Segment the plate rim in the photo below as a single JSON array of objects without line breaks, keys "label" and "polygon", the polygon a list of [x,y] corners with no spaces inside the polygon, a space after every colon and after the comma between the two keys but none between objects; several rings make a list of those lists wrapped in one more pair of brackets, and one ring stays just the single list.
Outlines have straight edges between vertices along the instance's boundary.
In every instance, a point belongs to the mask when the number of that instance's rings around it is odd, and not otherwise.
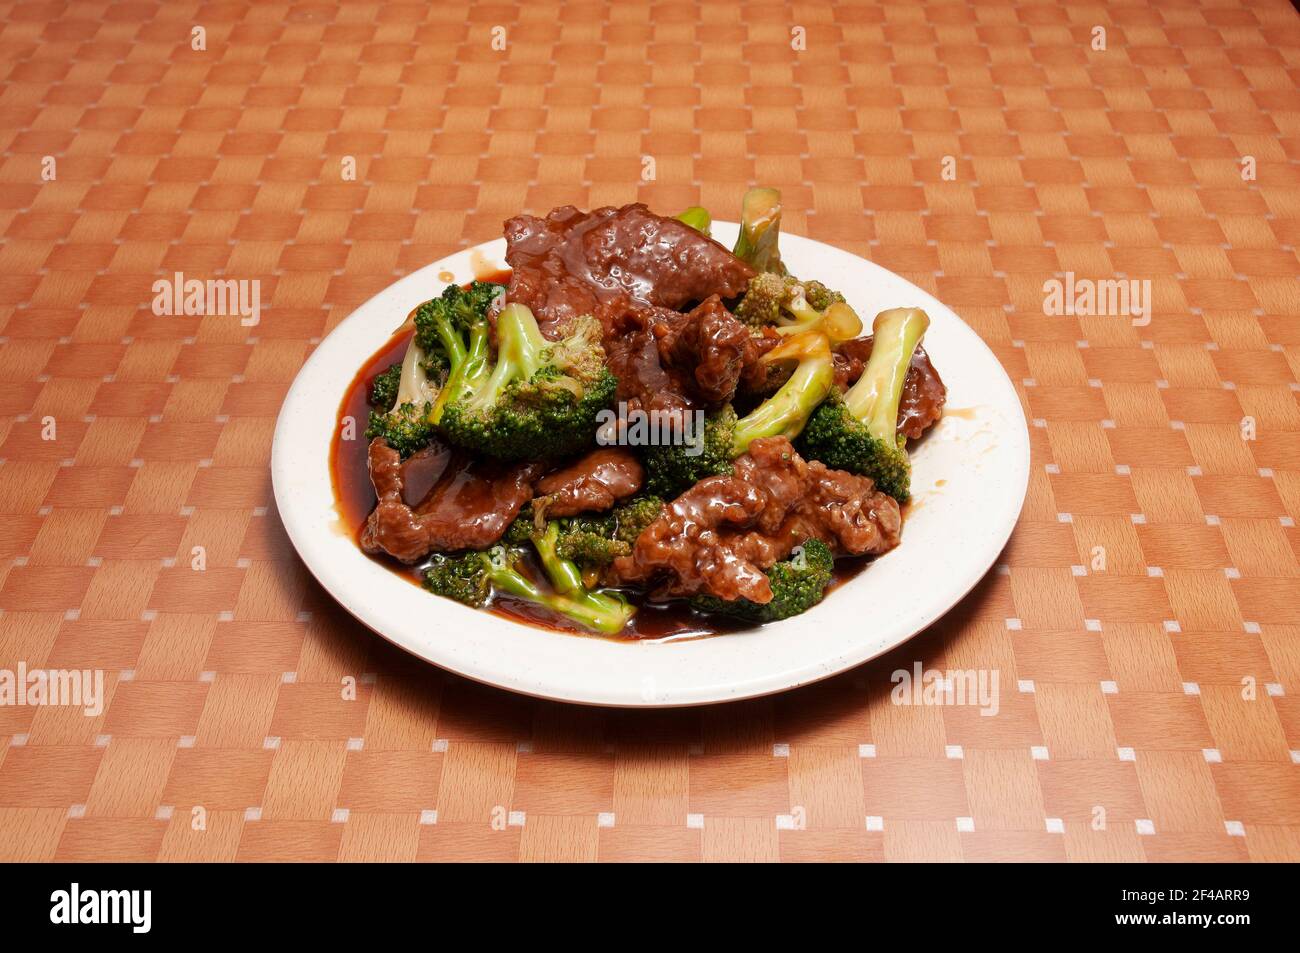
[{"label": "plate rim", "polygon": [[[285,458],[300,389],[327,360],[329,337],[408,283],[415,286],[423,277],[451,272],[456,281],[453,262],[464,258],[477,273],[482,259],[503,260],[505,243],[499,238],[462,249],[417,269],[386,285],[357,306],[318,343],[289,386],[276,419],[271,451],[272,488],[278,515],[299,559],[332,600],[375,634],[426,662],[478,682],[536,698],[603,707],[650,708],[690,707],[766,696],[811,684],[876,659],[921,634],[960,603],[988,574],[1019,523],[1027,494],[1030,471],[1030,441],[1023,406],[1005,367],[981,336],[952,309],[902,276],[847,250],[803,236],[782,234],[797,246],[823,247],[851,257],[868,273],[883,273],[911,288],[918,306],[931,310],[936,306],[953,317],[990,363],[1001,371],[999,385],[1004,385],[1011,396],[1006,406],[1014,408],[1015,442],[1022,451],[1013,458],[1015,480],[1006,507],[1008,513],[987,549],[993,556],[950,591],[951,595],[929,604],[909,633],[879,644],[868,640],[846,643],[845,649],[832,657],[814,658],[796,671],[769,672],[718,684],[694,684],[688,689],[669,690],[666,694],[586,691],[529,681],[520,674],[491,669],[400,632],[390,632],[371,606],[337,590],[337,573],[316,550],[317,541],[288,483],[290,470],[297,462]],[[607,644],[617,652],[640,652],[661,648],[676,652],[693,642],[622,641],[551,632],[567,642]],[[504,629],[529,634],[549,631],[450,603],[434,607],[486,617]],[[349,541],[356,559],[377,568],[414,592],[419,591],[385,567],[379,566]],[[330,406],[331,434],[342,397],[356,372],[355,368],[341,386],[338,399]],[[326,441],[322,468],[333,499],[330,465],[331,439]],[[713,229],[734,232],[738,225],[715,220]],[[391,334],[405,316],[396,314],[383,333]],[[711,637],[715,639],[744,638],[742,633]]]}]

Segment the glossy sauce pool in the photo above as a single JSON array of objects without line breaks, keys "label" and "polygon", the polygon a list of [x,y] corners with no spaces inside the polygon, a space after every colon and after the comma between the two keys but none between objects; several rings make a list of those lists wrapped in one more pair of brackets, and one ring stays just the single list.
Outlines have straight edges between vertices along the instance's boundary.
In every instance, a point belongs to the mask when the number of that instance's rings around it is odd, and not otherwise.
[{"label": "glossy sauce pool", "polygon": [[[340,404],[330,453],[331,475],[340,528],[360,546],[359,537],[367,517],[377,502],[368,471],[368,441],[363,437],[370,409],[368,398],[372,379],[403,358],[413,330],[406,326],[395,333],[357,372]],[[651,602],[638,593],[628,592],[629,599],[640,607],[620,636],[608,637],[615,641],[656,639],[683,640],[748,629],[749,625],[694,612],[685,601]],[[496,598],[486,611],[520,622],[547,629],[599,638],[529,603],[509,598]],[[866,558],[837,559],[830,590],[837,588],[870,564]],[[368,557],[416,586],[422,583],[422,566],[406,566],[382,555]],[[510,272],[480,275],[479,280],[508,282]],[[353,439],[343,439],[345,433],[353,433]]]}]

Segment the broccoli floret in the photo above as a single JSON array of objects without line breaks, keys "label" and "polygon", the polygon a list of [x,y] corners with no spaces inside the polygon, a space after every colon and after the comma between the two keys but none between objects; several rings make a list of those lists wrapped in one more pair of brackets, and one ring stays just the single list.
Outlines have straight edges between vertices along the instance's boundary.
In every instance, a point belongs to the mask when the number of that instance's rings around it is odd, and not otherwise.
[{"label": "broccoli floret", "polygon": [[[396,387],[391,399],[391,408],[385,411],[374,410],[370,412],[365,435],[368,440],[381,437],[404,458],[425,446],[432,440],[435,432],[431,412],[439,396],[439,387],[428,375],[424,365],[424,352],[413,338],[400,365],[396,365],[397,373]],[[391,369],[386,374],[385,388],[391,383]]]},{"label": "broccoli floret", "polygon": [[544,607],[586,629],[604,634],[618,634],[636,610],[617,595],[586,590],[579,580],[576,585],[562,591],[553,579],[554,591],[545,591],[519,569],[525,553],[519,548],[499,545],[488,550],[435,555],[425,573],[425,585],[430,591],[474,607],[483,607],[494,593],[504,594]]},{"label": "broccoli floret", "polygon": [[907,371],[914,351],[930,322],[924,311],[914,308],[884,310],[874,321],[874,347],[861,377],[842,397],[836,394],[822,404],[811,416],[800,440],[800,451],[807,457],[819,460],[828,466],[870,476],[878,488],[903,503],[910,498],[910,463],[906,449],[906,438],[896,433],[898,410]]},{"label": "broccoli floret", "polygon": [[372,378],[368,401],[373,407],[389,409],[393,407],[396,399],[400,383],[402,364],[397,361],[385,371]]},{"label": "broccoli floret", "polygon": [[729,475],[732,471],[732,443],[738,417],[729,403],[706,418],[703,433],[693,433],[689,441],[683,436],[681,443],[657,444],[647,447],[643,459],[646,475],[646,487],[648,491],[664,498],[673,498],[700,480],[713,475]]},{"label": "broccoli floret", "polygon": [[664,508],[664,500],[652,494],[633,498],[615,507],[612,513],[616,524],[615,537],[630,546],[651,522],[660,516]]},{"label": "broccoli floret", "polygon": [[[495,364],[467,374],[441,405],[440,424],[446,438],[472,451],[505,460],[535,460],[563,456],[583,450],[594,441],[598,414],[612,402],[617,382],[605,366],[600,323],[588,315],[572,321],[558,342],[544,339],[530,310],[519,303],[506,304],[496,319],[497,349]],[[443,392],[452,391],[450,380]]]},{"label": "broccoli floret", "polygon": [[494,581],[493,572],[502,574],[502,588],[509,588],[511,568],[507,568],[507,550],[499,547],[496,551],[467,551],[456,554],[437,553],[432,556],[425,572],[424,586],[432,592],[476,608],[486,604],[491,595]]},{"label": "broccoli floret", "polygon": [[466,337],[473,329],[483,326],[489,309],[498,296],[504,293],[505,287],[498,284],[476,281],[467,288],[449,284],[440,296],[423,303],[415,311],[416,342],[429,356],[440,355],[451,361],[464,352]]},{"label": "broccoli floret", "polygon": [[708,237],[711,233],[711,216],[707,209],[699,206],[691,206],[676,216],[678,220],[690,226]]},{"label": "broccoli floret", "polygon": [[745,452],[752,441],[761,437],[784,436],[794,439],[802,430],[809,417],[833,389],[834,371],[830,342],[824,333],[812,331],[791,336],[765,355],[764,362],[797,361],[794,371],[779,389],[743,418],[738,418],[730,405],[706,419],[702,451],[697,453],[690,442],[649,447],[645,457],[648,490],[672,498],[705,477],[732,473],[732,460]]},{"label": "broccoli floret", "polygon": [[782,208],[780,190],[760,187],[748,190],[742,201],[741,228],[732,252],[760,272],[769,272],[779,275],[785,275],[785,268],[780,259],[779,246],[780,221]]},{"label": "broccoli floret", "polygon": [[[464,568],[460,561],[476,553],[435,557],[426,578],[426,583],[436,591],[472,605],[482,605],[485,600],[484,585],[541,604],[589,629],[610,634],[620,632],[636,610],[616,593],[595,591],[587,586],[582,569],[574,559],[561,550],[563,520],[551,520],[538,525],[530,512],[524,512],[510,525],[500,545],[488,551],[493,569],[503,568],[510,571],[499,579],[490,571],[487,583],[480,582],[472,570]],[[532,590],[525,589],[519,580],[516,565],[524,548],[530,544],[534,548],[553,590],[547,595],[525,578]]]},{"label": "broccoli floret", "polygon": [[590,523],[584,522],[561,526],[555,550],[559,556],[573,562],[582,570],[604,567],[620,556],[630,553],[630,545],[618,539],[600,523]]},{"label": "broccoli floret", "polygon": [[414,342],[425,353],[424,365],[427,372],[440,382],[440,390],[430,414],[433,423],[438,423],[448,402],[459,397],[486,376],[491,333],[488,311],[499,294],[504,293],[504,286],[476,281],[465,290],[455,285],[448,286],[439,297],[422,304],[414,315],[415,334]]},{"label": "broccoli floret", "polygon": [[698,595],[691,600],[692,607],[703,612],[721,614],[758,624],[776,621],[794,616],[806,611],[821,600],[832,579],[834,558],[831,550],[818,539],[809,539],[792,551],[790,557],[769,568],[766,573],[772,592],[772,600],[767,603],[757,603],[747,599],[728,601],[709,595]]},{"label": "broccoli floret", "polygon": [[495,295],[505,289],[498,285],[476,282],[468,290],[450,284],[439,297],[421,304],[412,316],[415,330],[402,361],[375,378],[369,398],[378,409],[371,411],[365,436],[370,439],[382,437],[404,457],[427,445],[434,437],[443,406],[449,398],[463,392],[466,381],[482,375],[491,329],[486,315]]},{"label": "broccoli floret", "polygon": [[610,564],[615,558],[629,554],[633,543],[648,524],[662,512],[664,504],[660,498],[653,496],[638,496],[621,503],[608,512],[600,514],[582,514],[539,522],[531,503],[525,508],[507,530],[505,541],[518,545],[530,542],[536,534],[554,525],[556,531],[555,550],[559,557],[573,562],[586,574]]},{"label": "broccoli floret", "polygon": [[749,280],[746,291],[734,309],[734,315],[753,329],[776,324],[789,287],[796,280],[776,274],[761,272]]},{"label": "broccoli floret", "polygon": [[829,288],[822,282],[815,280],[801,282],[804,288],[804,294],[807,301],[813,308],[819,311],[824,311],[836,302],[844,303],[845,299],[842,294]]},{"label": "broccoli floret", "polygon": [[[572,561],[582,570],[598,569],[610,564],[616,557],[629,553],[631,548],[618,537],[616,518],[612,512],[601,514],[586,514],[543,521],[540,526],[531,519],[521,516],[516,525],[523,523],[523,538],[530,539],[537,533],[553,528],[555,532],[555,552],[560,558]],[[512,525],[512,531],[519,532]]]},{"label": "broccoli floret", "polygon": [[629,554],[636,539],[649,523],[659,516],[664,506],[663,500],[654,496],[641,496],[616,506],[610,512],[599,515],[583,515],[555,520],[558,525],[557,553],[564,558],[569,559],[585,570],[606,566],[618,557]]},{"label": "broccoli floret", "polygon": [[365,437],[371,440],[381,436],[404,459],[429,444],[436,431],[428,418],[432,408],[432,402],[426,401],[422,403],[405,402],[386,412],[370,411]]},{"label": "broccoli floret", "polygon": [[815,281],[802,282],[790,276],[762,273],[751,279],[735,311],[737,317],[755,329],[773,327],[778,334],[787,335],[809,330],[823,330],[833,342],[842,342],[858,336],[862,328],[862,321],[840,294]]},{"label": "broccoli floret", "polygon": [[754,329],[760,329],[775,323],[781,312],[781,306],[788,288],[793,279],[768,272],[760,272],[748,281],[744,295],[736,305],[736,317]]}]

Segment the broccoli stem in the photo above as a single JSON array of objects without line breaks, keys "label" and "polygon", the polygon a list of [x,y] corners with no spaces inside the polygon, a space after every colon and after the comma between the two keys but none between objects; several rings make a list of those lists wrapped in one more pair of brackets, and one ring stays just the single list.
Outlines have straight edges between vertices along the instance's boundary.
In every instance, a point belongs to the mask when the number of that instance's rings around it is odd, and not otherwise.
[{"label": "broccoli stem", "polygon": [[855,338],[861,333],[862,323],[856,312],[846,303],[837,301],[830,304],[825,311],[816,311],[800,293],[786,308],[792,313],[798,316],[797,320],[786,322],[779,318],[775,331],[778,335],[785,336],[812,330],[820,330],[834,342],[839,343]]},{"label": "broccoli stem", "polygon": [[461,335],[453,328],[445,313],[441,313],[434,320],[434,330],[443,346],[451,367],[464,360],[466,353],[466,347]]},{"label": "broccoli stem", "polygon": [[810,324],[819,320],[823,317],[822,313],[810,305],[804,293],[802,286],[795,285],[792,292],[783,304],[783,309],[794,317],[792,321],[783,315],[778,317],[778,324],[787,327],[800,327],[806,323]]},{"label": "broccoli stem", "polygon": [[621,632],[635,612],[634,607],[620,599],[607,594],[589,591],[584,588],[578,594],[566,595],[557,594],[544,597],[543,604],[550,609],[588,629],[602,634],[615,635]]},{"label": "broccoli stem", "polygon": [[845,407],[854,417],[863,422],[872,436],[892,443],[895,439],[898,409],[908,368],[914,351],[929,325],[929,318],[923,310],[916,308],[897,308],[881,312],[874,321],[872,351],[861,377],[845,394]]},{"label": "broccoli stem", "polygon": [[706,236],[710,236],[711,226],[711,216],[707,209],[699,206],[691,206],[676,216],[678,220],[702,233]]},{"label": "broccoli stem", "polygon": [[488,573],[493,589],[497,592],[539,604],[546,604],[550,597],[534,583],[512,567],[507,565],[498,566],[494,562]]},{"label": "broccoli stem", "polygon": [[828,395],[834,384],[833,359],[828,337],[816,331],[792,335],[763,357],[765,361],[797,360],[798,364],[791,376],[779,390],[748,415],[737,422],[733,436],[732,457],[743,454],[755,438],[783,435],[792,439],[800,433],[810,414]]},{"label": "broccoli stem", "polygon": [[412,403],[418,406],[436,399],[439,390],[429,379],[424,367],[425,354],[413,338],[407,349],[402,362],[396,397],[389,413],[394,412],[404,404]]},{"label": "broccoli stem", "polygon": [[778,248],[781,212],[781,193],[778,189],[761,187],[748,190],[742,201],[741,229],[732,252],[739,258],[745,261],[761,272],[772,272],[785,275],[785,268],[781,262]]},{"label": "broccoli stem", "polygon": [[542,336],[531,310],[523,305],[512,302],[503,308],[497,318],[497,359],[491,373],[475,391],[469,402],[470,409],[480,410],[492,406],[512,380],[529,380],[540,366],[542,353],[548,344]]},{"label": "broccoli stem", "polygon": [[555,594],[543,597],[543,604],[589,629],[607,634],[616,634],[622,630],[636,610],[626,602],[615,595],[587,590],[579,567],[570,560],[561,558],[556,551],[559,533],[558,523],[550,520],[543,531],[530,533],[530,537]]},{"label": "broccoli stem", "polygon": [[451,341],[458,350],[459,356],[451,359],[451,369],[443,386],[432,406],[429,419],[435,424],[440,420],[446,404],[481,382],[486,369],[486,362],[489,352],[489,328],[486,321],[476,322],[471,328],[468,342],[466,346],[447,320],[440,318],[436,325],[440,339],[448,342],[448,353],[453,354]]},{"label": "broccoli stem", "polygon": [[531,534],[531,538],[553,587],[559,593],[566,595],[584,588],[580,570],[572,561],[561,558],[556,551],[559,536],[558,525],[555,521],[548,521],[544,532]]},{"label": "broccoli stem", "polygon": [[547,592],[516,568],[519,551],[497,546],[488,551],[467,554],[474,562],[468,577],[462,572],[454,557],[449,571],[436,575],[431,571],[425,582],[432,591],[471,605],[481,606],[488,589],[478,590],[475,579],[479,580],[493,592],[541,606],[576,623],[583,628],[605,634],[619,634],[636,610],[620,598],[600,593],[592,593],[580,585],[570,592]]}]

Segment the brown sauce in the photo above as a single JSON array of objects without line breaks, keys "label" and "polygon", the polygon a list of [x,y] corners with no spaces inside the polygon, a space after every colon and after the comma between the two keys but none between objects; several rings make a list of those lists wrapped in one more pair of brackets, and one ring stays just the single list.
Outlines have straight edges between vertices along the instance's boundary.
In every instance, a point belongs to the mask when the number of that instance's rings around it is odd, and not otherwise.
[{"label": "brown sauce", "polygon": [[[373,378],[402,359],[414,330],[405,324],[357,371],[337,411],[338,422],[330,451],[331,478],[341,530],[358,542],[367,517],[377,504],[368,469],[368,441],[363,437],[370,408],[368,398]],[[611,638],[615,641],[655,639],[692,639],[752,628],[747,624],[694,612],[685,601],[651,602],[638,592],[628,592],[628,597],[639,609],[622,633]],[[600,638],[532,604],[511,598],[496,598],[487,610],[505,618],[546,629]],[[870,563],[868,558],[837,559],[834,574],[828,593],[846,583]],[[415,585],[421,585],[422,566],[406,566],[386,557],[366,554],[382,566]],[[508,283],[509,271],[479,276],[478,280]],[[353,439],[343,439],[347,418],[351,418]]]}]

